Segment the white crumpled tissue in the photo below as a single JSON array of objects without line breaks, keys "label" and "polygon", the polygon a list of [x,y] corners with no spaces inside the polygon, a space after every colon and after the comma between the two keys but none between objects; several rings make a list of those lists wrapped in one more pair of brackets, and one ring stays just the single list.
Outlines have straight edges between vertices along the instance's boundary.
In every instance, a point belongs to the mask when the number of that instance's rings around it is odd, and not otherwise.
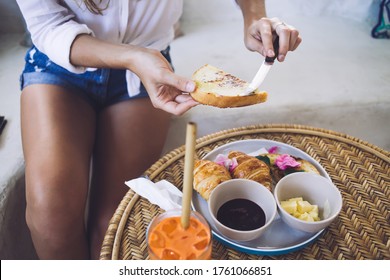
[{"label": "white crumpled tissue", "polygon": [[182,192],[176,187],[171,183],[165,180],[160,181],[155,183],[148,179],[141,177],[132,180],[126,181],[125,184],[129,187],[136,193],[141,196],[145,198],[151,203],[157,205],[164,210],[179,209],[182,207]]}]

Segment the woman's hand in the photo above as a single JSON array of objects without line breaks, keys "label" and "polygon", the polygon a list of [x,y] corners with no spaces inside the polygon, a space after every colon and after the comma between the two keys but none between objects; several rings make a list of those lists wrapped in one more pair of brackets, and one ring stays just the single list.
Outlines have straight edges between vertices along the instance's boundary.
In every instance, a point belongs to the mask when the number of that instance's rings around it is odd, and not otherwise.
[{"label": "woman's hand", "polygon": [[294,51],[298,47],[302,40],[297,29],[292,26],[288,25],[281,21],[277,18],[268,18],[264,17],[259,20],[253,22],[247,28],[244,37],[246,47],[250,50],[258,52],[265,56],[273,57],[275,55],[273,47],[274,34],[276,33],[279,37],[279,53],[277,58],[280,62],[284,61],[286,55],[288,51]]},{"label": "woman's hand", "polygon": [[237,4],[240,6],[244,20],[244,41],[246,46],[249,50],[258,52],[264,56],[274,57],[275,53],[273,47],[273,42],[276,33],[279,37],[279,41],[278,60],[283,62],[289,50],[290,51],[295,50],[303,39],[299,36],[299,32],[292,26],[286,24],[277,18],[266,18],[265,0],[236,0]]},{"label": "woman's hand", "polygon": [[159,51],[145,48],[137,48],[137,55],[133,55],[131,70],[140,78],[150,96],[153,106],[176,115],[181,115],[198,104],[189,94],[185,94],[195,90],[195,84],[192,80],[176,75],[173,71],[169,63]]}]

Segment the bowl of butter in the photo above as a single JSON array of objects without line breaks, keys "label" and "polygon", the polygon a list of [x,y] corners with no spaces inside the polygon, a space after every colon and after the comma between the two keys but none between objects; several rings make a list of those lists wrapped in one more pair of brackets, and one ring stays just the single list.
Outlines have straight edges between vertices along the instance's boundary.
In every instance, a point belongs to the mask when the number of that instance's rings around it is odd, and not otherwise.
[{"label": "bowl of butter", "polygon": [[276,185],[274,191],[274,195],[277,205],[279,214],[283,221],[291,227],[306,232],[317,232],[327,227],[336,219],[340,212],[342,207],[342,197],[338,188],[328,179],[319,175],[305,172],[298,172],[289,175],[281,179]]}]

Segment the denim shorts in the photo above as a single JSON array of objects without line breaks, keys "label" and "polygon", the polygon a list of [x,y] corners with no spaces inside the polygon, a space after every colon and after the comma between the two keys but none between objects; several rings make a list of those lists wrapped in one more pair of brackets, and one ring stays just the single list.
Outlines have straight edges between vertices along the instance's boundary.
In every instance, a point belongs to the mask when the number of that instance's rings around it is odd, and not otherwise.
[{"label": "denim shorts", "polygon": [[[92,106],[97,110],[101,109],[121,101],[138,98],[148,97],[148,94],[143,84],[140,85],[140,93],[134,97],[130,97],[127,89],[126,74],[126,70],[100,68],[94,71],[87,71],[81,74],[76,74],[69,71],[51,61],[45,54],[41,52],[33,45],[27,52],[25,58],[25,67],[20,77],[20,83],[21,89],[34,84],[48,84],[61,86],[69,90],[73,93],[82,97]],[[161,51],[162,55],[171,63],[169,48]]]}]

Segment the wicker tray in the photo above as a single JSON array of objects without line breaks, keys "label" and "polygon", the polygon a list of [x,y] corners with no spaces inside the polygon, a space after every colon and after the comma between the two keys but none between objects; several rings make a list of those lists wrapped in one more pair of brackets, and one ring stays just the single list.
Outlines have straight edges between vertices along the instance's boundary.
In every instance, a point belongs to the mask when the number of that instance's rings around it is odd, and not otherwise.
[{"label": "wicker tray", "polygon": [[[295,125],[258,125],[226,130],[197,139],[196,155],[201,158],[217,147],[230,142],[247,139],[265,139],[278,141],[294,146],[310,155],[323,166],[343,195],[343,207],[338,219],[328,227],[318,239],[301,250],[284,255],[274,256],[249,255],[227,247],[215,240],[213,242],[213,259],[334,259],[390,259],[390,157],[390,153],[366,142],[347,135],[327,130]],[[111,220],[102,245],[100,259],[148,259],[147,246],[145,240],[145,231],[152,218],[163,211],[156,206],[129,190],[121,202]],[[146,174],[155,182],[165,179],[177,186],[182,187],[184,159],[184,145],[168,153],[147,170]]]}]

